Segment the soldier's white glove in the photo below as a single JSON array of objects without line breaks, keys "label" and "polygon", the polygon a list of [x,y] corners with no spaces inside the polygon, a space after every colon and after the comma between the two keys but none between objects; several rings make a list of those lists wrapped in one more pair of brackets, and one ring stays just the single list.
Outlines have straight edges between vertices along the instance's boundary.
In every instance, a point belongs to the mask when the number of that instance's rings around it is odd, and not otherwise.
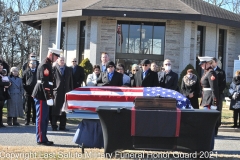
[{"label": "soldier's white glove", "polygon": [[238,93],[236,92],[235,91],[232,97],[235,101],[236,100],[238,96]]},{"label": "soldier's white glove", "polygon": [[49,99],[48,101],[47,99],[47,105],[49,106],[53,106],[53,99]]}]

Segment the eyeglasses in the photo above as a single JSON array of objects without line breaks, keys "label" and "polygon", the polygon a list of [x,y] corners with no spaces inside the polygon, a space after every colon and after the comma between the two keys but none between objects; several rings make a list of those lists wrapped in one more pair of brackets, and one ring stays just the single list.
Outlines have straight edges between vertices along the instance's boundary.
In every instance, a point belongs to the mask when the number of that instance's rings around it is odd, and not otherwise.
[{"label": "eyeglasses", "polygon": [[135,71],[139,71],[137,70],[132,70]]},{"label": "eyeglasses", "polygon": [[171,66],[171,64],[163,64],[166,66]]},{"label": "eyeglasses", "polygon": [[71,62],[75,62],[77,61],[73,61]]},{"label": "eyeglasses", "polygon": [[144,64],[141,66],[148,66],[148,64]]}]

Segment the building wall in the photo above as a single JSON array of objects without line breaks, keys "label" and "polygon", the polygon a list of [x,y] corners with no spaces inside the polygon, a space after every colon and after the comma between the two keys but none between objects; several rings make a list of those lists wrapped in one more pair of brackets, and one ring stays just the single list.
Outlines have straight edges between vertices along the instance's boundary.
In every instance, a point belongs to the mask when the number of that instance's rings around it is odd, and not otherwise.
[{"label": "building wall", "polygon": [[[115,61],[116,39],[116,30],[117,20],[140,21],[149,21],[166,22],[165,41],[165,52],[164,59],[169,59],[173,62],[172,68],[174,72],[180,74],[187,64],[191,64],[195,67],[196,59],[197,27],[198,25],[205,26],[204,55],[209,56],[217,57],[218,51],[218,39],[219,29],[226,29],[226,55],[224,60],[225,66],[222,67],[226,71],[227,77],[227,81],[231,81],[233,74],[233,63],[234,59],[238,59],[238,55],[240,55],[240,35],[240,31],[235,28],[203,22],[168,20],[156,20],[142,19],[124,18],[102,17],[75,17],[61,20],[66,23],[65,52],[64,54],[67,58],[67,65],[71,65],[71,58],[79,56],[79,40],[80,20],[86,20],[86,30],[85,47],[84,58],[89,58],[92,64],[100,64],[100,52],[109,52],[111,60]],[[47,48],[52,46],[55,42],[56,24],[56,20],[44,20],[42,23],[41,46],[41,59],[45,57],[47,53]]]}]

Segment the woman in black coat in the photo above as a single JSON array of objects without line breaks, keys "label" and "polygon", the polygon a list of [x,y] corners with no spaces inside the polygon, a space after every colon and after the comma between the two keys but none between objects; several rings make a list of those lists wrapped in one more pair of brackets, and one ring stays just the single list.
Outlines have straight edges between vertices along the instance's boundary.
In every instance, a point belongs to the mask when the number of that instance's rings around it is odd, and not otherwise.
[{"label": "woman in black coat", "polygon": [[193,108],[195,109],[199,109],[199,104],[198,99],[200,91],[200,84],[198,79],[196,75],[192,73],[194,72],[192,71],[194,70],[191,69],[187,70],[187,74],[183,77],[181,86],[181,90],[182,94],[186,96],[190,101]]},{"label": "woman in black coat", "polygon": [[[239,96],[240,92],[240,70],[238,70],[237,72],[236,70],[235,77],[234,76],[231,85],[230,83],[230,87],[229,91],[231,95],[232,99],[231,97],[230,110],[233,110],[234,116],[233,114],[234,122],[234,126],[233,124],[234,129],[236,127],[240,127],[240,94]],[[237,121],[239,118],[239,125],[237,125]]]}]

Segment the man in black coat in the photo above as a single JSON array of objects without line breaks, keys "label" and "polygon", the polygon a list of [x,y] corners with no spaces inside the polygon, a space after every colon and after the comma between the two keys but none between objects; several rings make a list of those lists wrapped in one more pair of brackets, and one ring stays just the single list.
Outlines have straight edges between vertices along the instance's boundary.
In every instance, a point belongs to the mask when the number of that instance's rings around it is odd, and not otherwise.
[{"label": "man in black coat", "polygon": [[167,60],[164,60],[163,67],[164,67],[164,71],[162,71],[158,72],[158,78],[160,86],[161,87],[174,90],[177,91],[178,91],[178,85],[177,87],[178,81],[178,74],[172,71],[171,66],[172,64],[170,60],[169,59],[165,59]]},{"label": "man in black coat", "polygon": [[[5,98],[4,100],[4,87],[8,87],[12,84],[9,82],[2,82],[2,78],[0,75],[0,128],[3,127],[5,127],[5,125],[3,125],[2,118],[2,112],[3,114],[2,110],[4,105]],[[0,73],[1,75],[3,68],[3,66],[0,62]]]},{"label": "man in black coat", "polygon": [[31,60],[30,62],[29,60],[29,67],[28,69],[24,71],[22,79],[23,85],[25,92],[25,101],[26,99],[25,108],[25,125],[29,125],[30,121],[31,113],[31,109],[32,111],[32,123],[35,124],[36,120],[36,110],[33,97],[31,96],[34,88],[37,82],[37,78],[36,71],[37,73],[36,66],[36,61]]},{"label": "man in black coat", "polygon": [[[215,58],[211,59],[213,60],[212,65],[213,70],[216,72],[217,76],[218,83],[219,97],[219,104],[218,102],[219,106],[218,105],[219,109],[219,110],[222,114],[222,104],[224,96],[223,92],[226,87],[226,76],[225,71],[219,68],[218,65],[218,60]],[[215,130],[215,135],[219,134],[218,133],[218,128],[220,127],[221,123],[221,116],[220,116],[217,122]]]},{"label": "man in black coat", "polygon": [[107,71],[101,73],[97,81],[97,86],[122,86],[123,84],[123,74],[119,73],[115,71],[115,66],[114,62],[110,61],[106,64]]},{"label": "man in black coat", "polygon": [[22,70],[23,72],[30,67],[28,65],[29,63],[29,61],[35,61],[36,63],[36,69],[38,67],[39,63],[39,61],[37,59],[37,55],[34,53],[33,53],[29,54],[29,56],[28,61],[24,63],[23,67],[22,65]]},{"label": "man in black coat", "polygon": [[85,77],[84,70],[81,66],[78,65],[76,58],[73,58],[72,60],[72,64],[71,68],[72,66],[73,80],[73,89],[80,87],[81,87],[82,82],[83,82]]},{"label": "man in black coat", "polygon": [[151,63],[148,59],[144,59],[141,63],[142,67],[142,70],[137,71],[135,75],[134,74],[134,78],[133,87],[155,87],[159,86],[157,74],[156,72],[151,71],[150,67]]},{"label": "man in black coat", "polygon": [[52,117],[52,129],[53,131],[57,131],[58,126],[57,123],[58,118],[60,121],[59,130],[66,131],[68,131],[68,129],[66,129],[66,113],[61,111],[65,100],[65,94],[73,89],[72,72],[72,68],[66,66],[64,61],[64,57],[59,57],[56,64],[53,68],[53,90],[54,100],[54,104],[52,107],[52,113],[51,111]]}]

